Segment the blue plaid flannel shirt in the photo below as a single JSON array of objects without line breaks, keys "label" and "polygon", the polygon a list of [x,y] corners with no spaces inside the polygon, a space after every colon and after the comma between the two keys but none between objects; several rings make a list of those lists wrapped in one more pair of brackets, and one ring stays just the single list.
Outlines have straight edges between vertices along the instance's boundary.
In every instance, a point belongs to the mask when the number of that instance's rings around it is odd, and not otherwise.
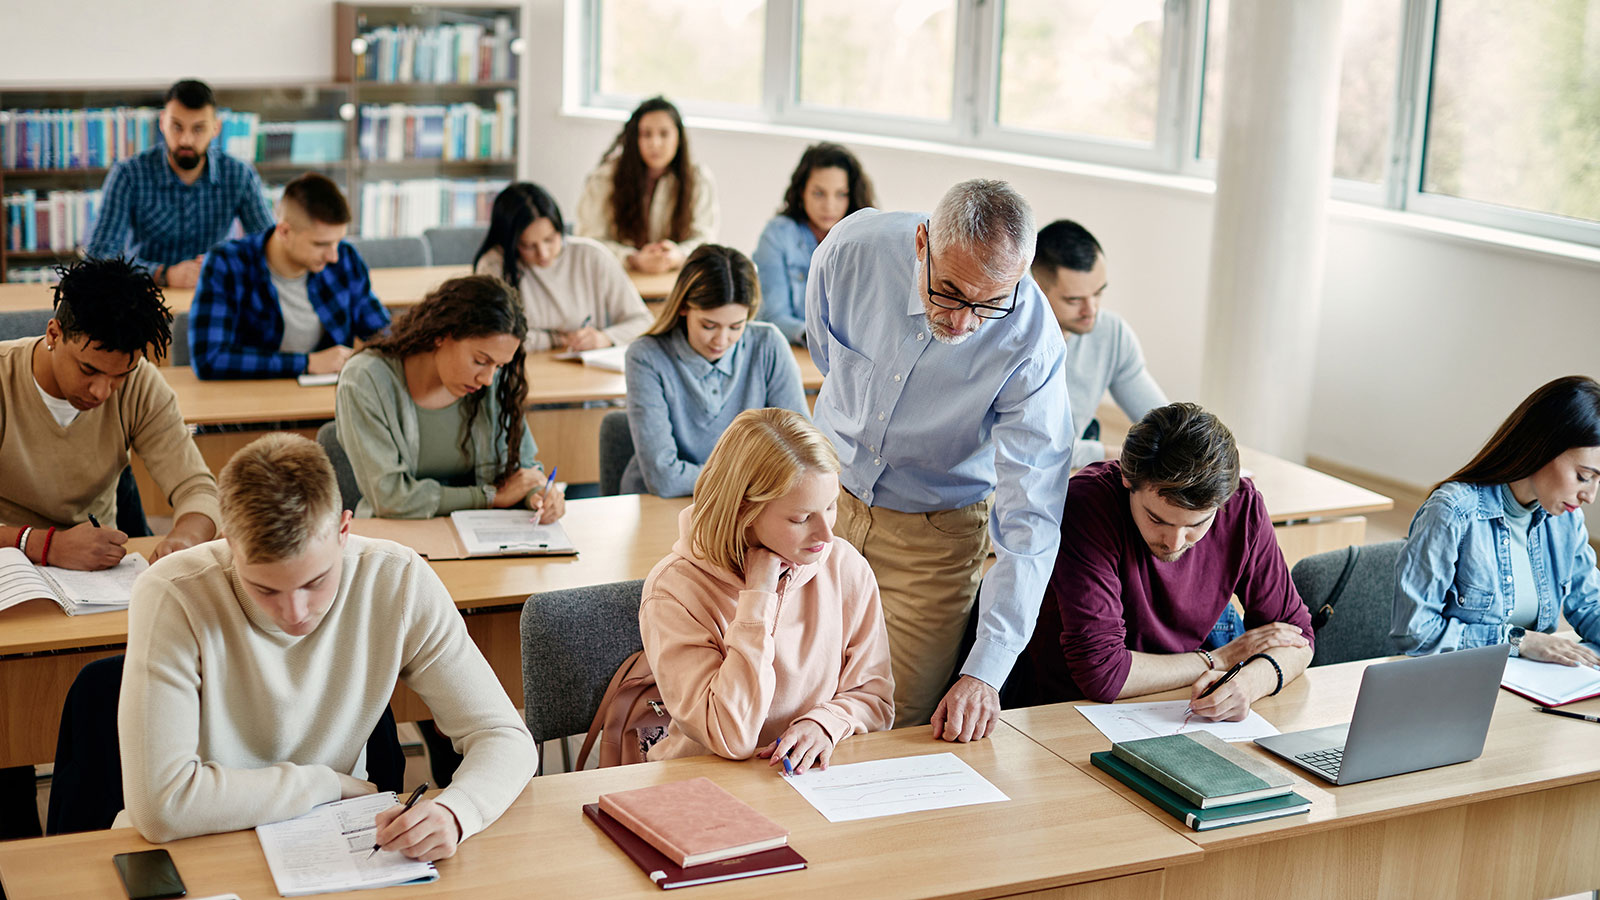
[{"label": "blue plaid flannel shirt", "polygon": [[[294,376],[306,371],[307,354],[279,353],[284,326],[280,303],[267,268],[265,246],[273,228],[216,245],[207,255],[190,308],[189,335],[192,368],[201,379],[257,378]],[[366,339],[389,326],[390,315],[373,293],[366,265],[349,242],[339,243],[339,261],[307,276],[307,295],[325,330],[323,346],[351,345],[355,337]]]},{"label": "blue plaid flannel shirt", "polygon": [[105,181],[102,206],[86,251],[89,257],[104,258],[132,254],[136,264],[154,273],[156,268],[199,257],[226,238],[236,217],[247,234],[268,229],[274,222],[255,168],[223,152],[213,140],[202,175],[191,185],[184,185],[167,162],[164,141],[114,166]]}]

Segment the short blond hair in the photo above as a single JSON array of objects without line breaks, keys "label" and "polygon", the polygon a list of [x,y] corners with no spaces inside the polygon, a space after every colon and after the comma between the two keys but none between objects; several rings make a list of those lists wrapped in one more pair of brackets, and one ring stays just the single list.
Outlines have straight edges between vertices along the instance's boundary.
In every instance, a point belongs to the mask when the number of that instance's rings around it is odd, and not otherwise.
[{"label": "short blond hair", "polygon": [[334,526],[342,509],[337,481],[331,462],[319,444],[302,436],[286,433],[272,433],[257,439],[235,453],[223,469],[218,480],[223,530],[238,553],[248,563],[272,563],[300,555],[312,540],[325,535],[328,528]]},{"label": "short blond hair", "polygon": [[841,469],[834,446],[804,415],[785,408],[749,409],[739,414],[721,436],[704,465],[695,485],[691,533],[694,549],[704,560],[742,576],[744,559],[748,548],[745,534],[767,503],[785,496],[806,472],[838,473]]}]

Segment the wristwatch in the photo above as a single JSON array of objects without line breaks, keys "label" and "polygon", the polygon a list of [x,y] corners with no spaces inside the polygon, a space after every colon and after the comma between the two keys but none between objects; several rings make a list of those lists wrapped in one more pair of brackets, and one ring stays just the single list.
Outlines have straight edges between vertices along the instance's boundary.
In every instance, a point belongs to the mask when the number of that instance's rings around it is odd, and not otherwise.
[{"label": "wristwatch", "polygon": [[481,486],[485,492],[487,504],[488,508],[494,508],[497,489],[496,485],[485,484]]},{"label": "wristwatch", "polygon": [[1510,657],[1520,657],[1520,646],[1526,634],[1526,629],[1520,626],[1511,626],[1508,631],[1507,636],[1507,640],[1510,645]]}]

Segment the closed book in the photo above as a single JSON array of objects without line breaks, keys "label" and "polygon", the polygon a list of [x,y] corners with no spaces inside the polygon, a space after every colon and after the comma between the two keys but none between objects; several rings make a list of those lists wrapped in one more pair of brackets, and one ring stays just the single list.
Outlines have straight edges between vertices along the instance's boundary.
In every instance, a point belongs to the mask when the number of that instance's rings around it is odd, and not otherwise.
[{"label": "closed book", "polygon": [[1310,802],[1298,794],[1292,792],[1278,797],[1205,809],[1186,803],[1181,797],[1128,764],[1109,751],[1091,753],[1091,762],[1184,823],[1193,830],[1201,831],[1309,812]]},{"label": "closed book", "polygon": [[1208,732],[1198,731],[1112,744],[1112,754],[1173,791],[1192,805],[1205,808],[1273,797],[1289,793],[1293,782],[1285,771],[1263,760],[1255,758]]},{"label": "closed book", "polygon": [[753,809],[707,778],[703,777],[601,795],[598,806],[680,866],[688,867],[787,845],[788,831]]},{"label": "closed book", "polygon": [[601,809],[597,803],[583,805],[583,813],[592,821],[661,889],[670,889],[792,871],[806,868],[807,861],[790,847],[784,846],[689,867],[679,866]]}]

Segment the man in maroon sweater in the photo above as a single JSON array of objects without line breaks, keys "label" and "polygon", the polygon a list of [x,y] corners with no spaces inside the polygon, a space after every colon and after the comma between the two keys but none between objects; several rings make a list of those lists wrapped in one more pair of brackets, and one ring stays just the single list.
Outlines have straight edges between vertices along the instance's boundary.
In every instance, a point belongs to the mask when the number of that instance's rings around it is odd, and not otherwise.
[{"label": "man in maroon sweater", "polygon": [[[1071,479],[1062,521],[1062,538],[1056,564],[1027,653],[1031,675],[1018,693],[1029,704],[1088,698],[1104,702],[1189,686],[1196,714],[1212,719],[1243,720],[1255,700],[1273,694],[1304,671],[1312,656],[1310,617],[1290,578],[1261,495],[1248,480],[1240,480],[1237,446],[1229,430],[1214,416],[1194,404],[1176,403],[1150,411],[1128,434],[1119,460],[1089,464]],[[1232,595],[1243,603],[1245,634],[1214,650],[1202,648]],[[1241,661],[1239,674],[1204,699],[1198,695]]]}]

